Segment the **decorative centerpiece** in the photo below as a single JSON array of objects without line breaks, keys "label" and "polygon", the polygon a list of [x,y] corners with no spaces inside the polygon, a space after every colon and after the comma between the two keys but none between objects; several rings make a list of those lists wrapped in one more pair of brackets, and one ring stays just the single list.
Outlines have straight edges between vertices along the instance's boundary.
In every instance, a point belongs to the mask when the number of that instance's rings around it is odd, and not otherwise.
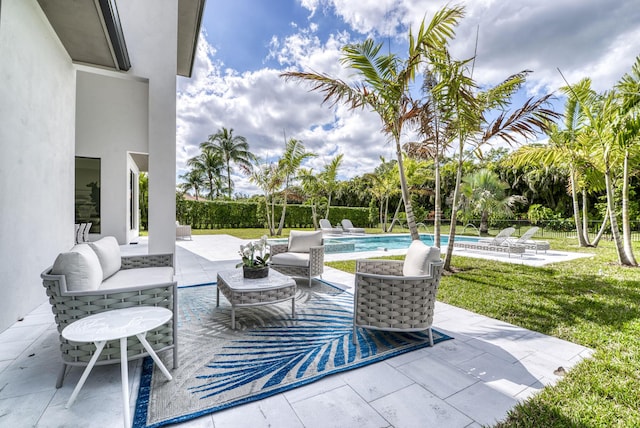
[{"label": "decorative centerpiece", "polygon": [[267,236],[263,235],[259,241],[251,242],[245,245],[241,245],[239,253],[241,255],[242,261],[235,266],[238,267],[242,266],[244,278],[253,279],[268,277],[269,269],[267,262],[270,256],[269,247],[267,240]]}]

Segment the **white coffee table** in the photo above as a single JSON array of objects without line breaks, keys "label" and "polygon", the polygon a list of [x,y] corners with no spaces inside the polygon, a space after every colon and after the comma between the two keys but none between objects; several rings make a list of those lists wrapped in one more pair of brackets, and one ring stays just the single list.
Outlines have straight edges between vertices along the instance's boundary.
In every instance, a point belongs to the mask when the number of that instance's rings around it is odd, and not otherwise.
[{"label": "white coffee table", "polygon": [[235,269],[218,272],[217,279],[217,285],[216,306],[219,306],[220,292],[227,298],[231,305],[231,327],[235,330],[235,308],[271,304],[280,302],[292,299],[292,317],[295,318],[295,297],[297,288],[295,280],[278,272],[271,268],[268,276],[264,278],[252,279],[248,279],[244,278],[242,269]]},{"label": "white coffee table", "polygon": [[155,362],[167,379],[172,381],[172,377],[144,336],[147,332],[164,324],[172,318],[173,314],[168,308],[145,306],[134,307],[107,311],[89,316],[76,321],[64,328],[61,334],[66,339],[73,342],[93,342],[96,346],[96,350],[89,362],[65,407],[68,408],[72,405],[101,353],[107,341],[119,339],[120,343],[121,376],[125,427],[130,426],[127,347],[127,338],[135,335]]}]

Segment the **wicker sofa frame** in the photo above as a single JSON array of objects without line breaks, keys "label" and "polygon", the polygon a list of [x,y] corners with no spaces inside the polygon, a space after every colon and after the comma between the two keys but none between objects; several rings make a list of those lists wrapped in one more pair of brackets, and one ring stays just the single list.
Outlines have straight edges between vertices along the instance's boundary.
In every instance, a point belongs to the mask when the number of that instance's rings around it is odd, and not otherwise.
[{"label": "wicker sofa frame", "polygon": [[[177,327],[177,282],[171,282],[142,286],[135,286],[113,290],[102,290],[75,292],[67,291],[65,275],[50,275],[52,267],[48,267],[41,275],[54,314],[59,336],[63,365],[57,379],[56,388],[62,387],[67,366],[86,366],[97,348],[91,343],[76,343],[68,341],[62,337],[61,332],[68,325],[77,320],[99,312],[136,306],[154,306],[168,308],[174,313],[173,319],[146,334],[146,339],[156,352],[173,349],[173,367],[178,368]],[[157,255],[121,256],[121,270],[154,267],[173,267],[173,254],[155,254]],[[96,364],[101,365],[120,363],[120,347],[119,340],[112,340],[106,344]],[[128,360],[141,358],[149,355],[135,336],[127,339]]]},{"label": "wicker sofa frame", "polygon": [[[308,279],[308,285],[311,286],[312,280],[315,277],[322,275],[324,268],[324,245],[320,246],[314,246],[309,248],[309,267],[270,263],[270,267],[285,275],[293,277]],[[271,257],[277,254],[283,253],[288,251],[288,243],[284,243],[282,244],[272,244],[270,247],[270,253]]]},{"label": "wicker sofa frame", "polygon": [[443,267],[443,261],[431,262],[429,275],[423,276],[403,276],[403,260],[358,260],[356,267],[354,298],[353,343],[357,343],[357,327],[376,330],[405,332],[428,331],[430,345],[433,346],[432,326],[437,292],[439,285]]}]

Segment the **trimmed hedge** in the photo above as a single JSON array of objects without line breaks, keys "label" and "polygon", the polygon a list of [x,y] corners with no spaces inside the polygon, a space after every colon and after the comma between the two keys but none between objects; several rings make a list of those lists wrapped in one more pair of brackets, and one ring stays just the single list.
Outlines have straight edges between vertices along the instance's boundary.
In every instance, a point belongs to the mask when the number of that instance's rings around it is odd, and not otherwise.
[{"label": "trimmed hedge", "polygon": [[[178,198],[176,202],[176,216],[180,224],[190,225],[195,229],[232,228],[260,228],[267,227],[265,216],[265,209],[264,204],[256,202],[245,202],[220,200],[208,201],[195,201]],[[355,226],[362,227],[371,226],[369,219],[369,208],[362,208],[340,207],[336,206],[330,208],[330,215],[329,219],[332,224],[339,224],[342,219],[349,218]],[[288,204],[286,210],[285,227],[292,228],[313,227],[311,207],[307,205],[296,205]],[[278,224],[282,210],[282,205],[275,205],[276,224]]]}]

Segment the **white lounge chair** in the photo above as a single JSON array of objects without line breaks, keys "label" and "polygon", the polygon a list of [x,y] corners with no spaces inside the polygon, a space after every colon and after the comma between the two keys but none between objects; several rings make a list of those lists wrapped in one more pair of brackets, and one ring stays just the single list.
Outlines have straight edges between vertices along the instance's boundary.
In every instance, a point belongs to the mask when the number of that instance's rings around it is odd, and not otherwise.
[{"label": "white lounge chair", "polygon": [[550,249],[550,243],[547,241],[532,240],[530,239],[539,229],[539,227],[534,226],[529,229],[520,237],[516,239],[512,238],[509,238],[508,242],[519,245],[523,245],[525,248],[534,250],[537,254],[538,251],[543,251],[545,252]]},{"label": "white lounge chair", "polygon": [[320,219],[319,221],[320,229],[322,230],[323,234],[332,235],[339,235],[343,234],[343,229],[339,227],[333,227],[328,219]]},{"label": "white lounge chair", "polygon": [[509,237],[515,232],[515,228],[510,227],[502,230],[492,239],[482,239],[478,241],[454,241],[454,248],[470,250],[479,250],[497,252],[508,253],[509,257],[513,254],[519,254],[522,256],[526,249],[524,245],[513,243],[509,241]]},{"label": "white lounge chair", "polygon": [[343,219],[341,223],[342,224],[342,228],[344,232],[352,234],[365,234],[365,229],[363,228],[355,227],[349,219]]}]

